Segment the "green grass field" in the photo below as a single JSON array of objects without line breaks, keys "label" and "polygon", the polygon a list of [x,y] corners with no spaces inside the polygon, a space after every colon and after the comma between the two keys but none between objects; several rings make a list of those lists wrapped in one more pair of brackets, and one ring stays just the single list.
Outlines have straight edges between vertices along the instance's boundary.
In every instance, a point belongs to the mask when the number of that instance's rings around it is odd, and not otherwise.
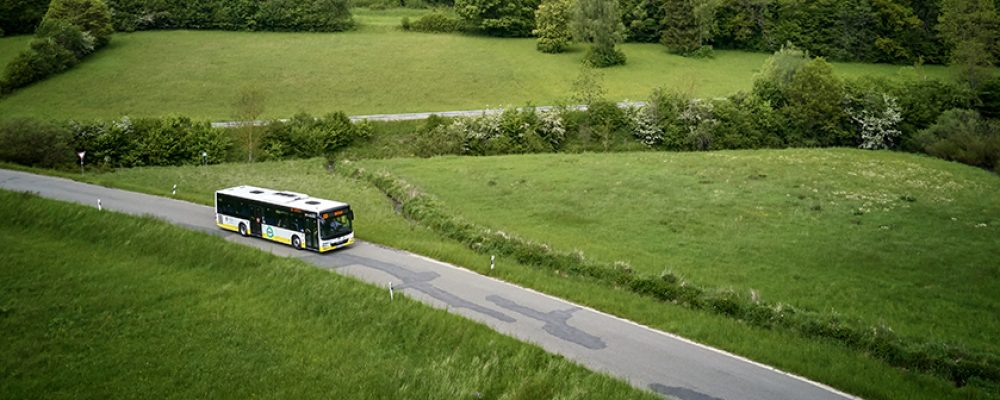
[{"label": "green grass field", "polygon": [[361,166],[387,170],[442,200],[448,208],[476,223],[549,244],[562,251],[582,250],[586,255],[610,262],[622,259],[644,274],[672,271],[697,284],[757,292],[766,300],[862,318],[872,324],[885,324],[904,336],[935,340],[998,353],[1000,294],[1000,202],[1000,179],[988,172],[931,158],[892,152],[831,149],[819,150],[731,151],[704,153],[638,153],[374,160],[362,161]]},{"label": "green grass field", "polygon": [[[242,86],[259,86],[267,95],[265,117],[281,119],[302,111],[317,115],[335,111],[359,114],[457,110],[528,104],[544,105],[567,101],[584,53],[581,46],[566,54],[552,55],[536,52],[534,39],[501,39],[466,35],[405,32],[394,27],[402,16],[416,16],[420,11],[407,10],[373,11],[358,9],[355,14],[362,27],[348,33],[259,33],[204,31],[157,31],[115,34],[110,45],[71,70],[0,99],[0,118],[26,116],[60,119],[101,119],[179,114],[198,119],[225,120],[234,118],[232,104]],[[655,87],[666,87],[704,97],[722,96],[751,88],[751,77],[769,55],[719,50],[715,59],[692,59],[667,54],[663,46],[655,44],[627,44],[622,47],[628,58],[628,65],[603,71],[609,99],[644,100]],[[912,75],[911,67],[835,63],[835,71],[844,77]],[[20,38],[0,38],[0,49],[14,49],[26,42]],[[951,73],[944,67],[929,66],[923,68],[929,76],[945,78]]]},{"label": "green grass field", "polygon": [[[690,310],[582,279],[570,278],[500,258],[495,277],[523,285],[717,347],[814,379],[868,399],[890,399],[993,398],[977,387],[956,388],[944,380],[893,368],[866,355],[828,341],[807,339],[788,332],[755,328],[721,316]],[[66,174],[71,177],[101,184],[168,196],[173,183],[179,184],[177,197],[211,205],[213,191],[221,187],[246,184],[287,189],[350,202],[357,212],[356,229],[360,238],[430,256],[483,273],[489,273],[489,258],[404,219],[394,212],[392,204],[379,192],[363,183],[328,173],[320,159],[248,164],[229,164],[199,167],[138,168],[103,174]],[[764,292],[768,300],[786,300]],[[968,172],[969,168],[952,166],[960,170]],[[702,283],[694,274],[689,279]]]},{"label": "green grass field", "polygon": [[32,37],[29,35],[19,35],[21,36],[4,37],[0,38],[0,71],[21,51],[27,47]]},{"label": "green grass field", "polygon": [[0,190],[0,218],[7,222],[0,234],[4,247],[0,260],[0,398],[334,398],[338,399],[435,398],[531,399],[544,398],[657,398],[610,378],[589,371],[538,348],[501,335],[484,326],[401,297],[390,302],[383,290],[296,261],[271,255],[158,221],[121,215]]}]

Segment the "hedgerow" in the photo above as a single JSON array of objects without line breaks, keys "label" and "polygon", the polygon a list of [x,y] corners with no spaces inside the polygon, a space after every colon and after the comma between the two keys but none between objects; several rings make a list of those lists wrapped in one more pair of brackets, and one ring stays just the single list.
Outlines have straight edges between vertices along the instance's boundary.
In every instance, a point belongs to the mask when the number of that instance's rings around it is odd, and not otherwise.
[{"label": "hedgerow", "polygon": [[133,119],[125,117],[117,120],[93,122],[70,122],[69,127],[73,134],[72,147],[78,150],[87,151],[89,159],[96,160],[92,163],[109,167],[127,167],[195,164],[203,162],[216,163],[223,161],[233,142],[222,129],[212,128],[208,122],[196,122],[186,117],[144,118]]},{"label": "hedgerow", "polygon": [[414,21],[410,21],[408,18],[404,18],[402,26],[404,30],[409,30],[421,32],[433,32],[442,33],[461,32],[471,30],[471,28],[464,20],[453,13],[441,10],[438,10],[424,15]]},{"label": "hedgerow", "polygon": [[321,118],[315,118],[307,114],[302,113],[296,115],[288,121],[273,121],[266,126],[260,145],[266,159],[306,158],[323,156],[347,145],[356,140],[366,138],[372,134],[372,126],[364,122],[356,124],[351,122],[347,115],[342,112],[328,114]]},{"label": "hedgerow", "polygon": [[246,31],[343,31],[355,27],[347,0],[275,0],[271,1],[249,0],[169,0],[154,2],[139,0],[107,0],[114,13],[113,22],[115,29],[126,32],[140,30],[163,29],[208,29]]},{"label": "hedgerow", "polygon": [[335,170],[339,174],[369,182],[399,205],[403,215],[447,237],[459,241],[476,252],[510,257],[520,263],[548,270],[559,275],[583,278],[695,310],[702,310],[729,317],[757,327],[788,330],[807,337],[832,340],[881,360],[893,366],[932,374],[948,380],[961,387],[974,380],[1000,384],[1000,358],[993,354],[974,352],[944,343],[920,341],[914,338],[897,336],[887,325],[870,326],[860,320],[798,308],[787,304],[767,302],[759,299],[754,292],[744,293],[728,289],[700,287],[685,280],[670,272],[655,276],[637,274],[624,262],[609,263],[586,258],[581,252],[563,252],[541,243],[533,242],[502,231],[492,230],[467,221],[446,211],[439,201],[406,182],[385,172],[371,172],[348,161],[341,161]]}]

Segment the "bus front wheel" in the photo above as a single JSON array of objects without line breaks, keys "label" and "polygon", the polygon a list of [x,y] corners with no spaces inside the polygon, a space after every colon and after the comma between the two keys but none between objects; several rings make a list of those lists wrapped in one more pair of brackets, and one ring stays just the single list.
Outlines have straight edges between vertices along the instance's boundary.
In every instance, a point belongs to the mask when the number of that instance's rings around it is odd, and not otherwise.
[{"label": "bus front wheel", "polygon": [[239,232],[242,236],[246,236],[248,235],[247,231],[247,227],[244,223],[240,223],[239,228]]},{"label": "bus front wheel", "polygon": [[297,249],[301,249],[301,241],[298,236],[293,236],[292,239],[291,243],[293,247]]}]

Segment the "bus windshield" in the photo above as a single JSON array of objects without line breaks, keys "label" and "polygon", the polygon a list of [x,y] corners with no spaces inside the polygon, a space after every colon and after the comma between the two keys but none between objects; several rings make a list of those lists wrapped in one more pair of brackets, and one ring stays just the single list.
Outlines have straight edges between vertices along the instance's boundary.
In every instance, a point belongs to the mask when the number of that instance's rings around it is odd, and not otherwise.
[{"label": "bus windshield", "polygon": [[335,217],[331,215],[329,218],[321,218],[320,220],[321,239],[330,239],[342,236],[352,232],[352,222],[347,213],[345,213]]}]

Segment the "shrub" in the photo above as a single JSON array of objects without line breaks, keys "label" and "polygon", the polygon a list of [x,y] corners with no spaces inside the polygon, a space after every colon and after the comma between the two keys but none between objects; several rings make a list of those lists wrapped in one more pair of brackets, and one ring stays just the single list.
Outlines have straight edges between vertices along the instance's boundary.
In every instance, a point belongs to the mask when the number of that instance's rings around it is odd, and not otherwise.
[{"label": "shrub", "polygon": [[788,42],[766,60],[759,72],[755,75],[753,85],[753,94],[770,103],[777,108],[783,107],[788,101],[786,94],[793,77],[809,60],[808,54]]},{"label": "shrub", "polygon": [[730,98],[713,101],[714,108],[713,113],[718,122],[715,131],[715,149],[750,149],[783,147],[784,143],[776,133],[779,126],[777,116],[770,104],[756,96],[742,93],[738,93]]},{"label": "shrub", "polygon": [[980,86],[977,91],[977,95],[979,102],[977,109],[983,117],[991,119],[996,119],[1000,118],[1000,77],[995,77]]},{"label": "shrub", "polygon": [[954,83],[950,83],[937,80],[907,80],[895,88],[890,88],[890,93],[896,96],[899,100],[902,120],[899,125],[901,133],[900,148],[909,151],[923,151],[923,146],[912,139],[918,132],[934,124],[943,112],[955,108],[971,108],[973,95],[968,88]]},{"label": "shrub", "polygon": [[421,32],[437,32],[442,33],[461,32],[467,30],[467,25],[465,21],[451,13],[446,11],[438,10],[425,15],[410,23],[410,30]]},{"label": "shrub", "polygon": [[73,53],[57,43],[54,38],[34,38],[27,49],[20,53],[5,67],[2,82],[0,82],[0,93],[10,93],[15,89],[23,87],[69,68],[79,62]]},{"label": "shrub", "polygon": [[536,46],[539,51],[547,53],[559,53],[565,51],[572,39],[572,35],[570,29],[571,8],[572,4],[570,0],[544,0],[535,13],[536,28],[531,33],[538,38]]},{"label": "shrub", "polygon": [[560,150],[566,137],[566,128],[561,113],[557,111],[538,112],[533,108],[527,107],[523,109],[510,108],[500,112],[486,113],[475,117],[457,118],[448,123],[436,116],[417,132],[416,149],[417,156],[426,157],[447,154],[490,155],[550,152]]},{"label": "shrub", "polygon": [[70,145],[71,134],[65,127],[53,124],[30,119],[14,119],[0,122],[0,160],[27,166],[49,168],[72,165],[76,156]]},{"label": "shrub", "polygon": [[589,146],[589,150],[607,151],[620,145],[634,141],[634,128],[631,120],[624,110],[620,108],[613,102],[603,100],[594,102],[588,106],[585,122],[580,128],[580,134],[584,140],[596,146]]},{"label": "shrub", "polygon": [[573,8],[571,27],[574,36],[578,41],[591,44],[584,58],[589,65],[600,68],[623,64],[627,61],[625,55],[615,46],[623,41],[625,28],[621,21],[621,13],[615,0],[577,0]]},{"label": "shrub", "polygon": [[208,122],[195,122],[185,117],[151,118],[132,119],[125,117],[118,120],[89,123],[71,123],[74,147],[85,150],[97,160],[102,160],[112,166],[125,167],[194,164],[201,163],[202,152],[207,153],[209,163],[222,162],[232,145],[229,135],[220,129],[212,128]]},{"label": "shrub", "polygon": [[73,53],[77,59],[81,59],[95,50],[95,38],[87,32],[83,32],[76,26],[64,20],[45,20],[39,27],[36,33],[36,37],[46,38],[50,38],[57,44]]},{"label": "shrub", "polygon": [[111,22],[111,12],[103,0],[52,0],[48,10],[43,20],[45,22],[59,20],[68,22],[76,26],[82,31],[87,33],[93,37],[95,47],[100,49],[110,41],[113,30]]},{"label": "shrub", "polygon": [[627,30],[627,36],[629,41],[644,42],[651,43],[660,40],[661,22],[665,16],[665,12],[659,1],[655,0],[621,0],[619,3],[622,10],[622,17],[623,23]]},{"label": "shrub", "polygon": [[937,122],[927,129],[921,132],[916,139],[927,153],[934,156],[996,171],[1000,170],[1000,123],[983,119],[978,113],[972,110],[954,109],[942,113]]},{"label": "shrub", "polygon": [[702,45],[697,49],[686,55],[693,58],[698,58],[709,59],[714,57],[714,48],[710,45]]},{"label": "shrub", "polygon": [[454,9],[473,28],[492,36],[509,37],[529,37],[535,25],[534,14],[539,5],[540,0],[456,0]]},{"label": "shrub", "polygon": [[601,68],[625,64],[627,60],[626,55],[620,50],[614,47],[605,47],[591,46],[587,51],[584,57],[586,63],[597,68]]},{"label": "shrub", "polygon": [[884,149],[894,147],[898,144],[900,133],[898,126],[901,119],[901,111],[896,98],[885,93],[874,91],[868,91],[857,96],[848,95],[848,110],[850,117],[859,136],[859,147],[865,149]]},{"label": "shrub", "polygon": [[844,94],[843,83],[834,75],[830,64],[821,58],[816,58],[804,64],[794,74],[783,91],[782,96],[787,102],[783,107],[779,108],[779,112],[786,122],[786,128],[784,132],[786,143],[792,146],[850,146],[855,144],[856,140],[850,131],[845,128],[847,117],[843,104]]},{"label": "shrub", "polygon": [[680,119],[687,130],[686,136],[684,138],[684,147],[688,150],[711,150],[715,141],[715,132],[720,122],[715,118],[714,111],[714,103],[698,99],[689,100],[687,108],[680,114]]},{"label": "shrub", "polygon": [[420,157],[429,157],[441,155],[457,155],[462,153],[462,146],[465,136],[465,132],[460,129],[452,129],[451,122],[446,119],[436,115],[431,115],[417,131],[414,141],[415,154]]},{"label": "shrub", "polygon": [[695,17],[694,11],[695,5],[693,0],[667,0],[662,3],[665,13],[662,23],[661,43],[672,53],[685,55],[693,52],[703,45],[699,34],[701,29]]},{"label": "shrub", "polygon": [[277,121],[268,124],[261,140],[260,146],[266,157],[277,159],[290,158],[307,158],[328,155],[358,139],[369,137],[373,128],[366,123],[353,124],[343,111],[326,115],[322,118],[314,118],[306,114],[297,114],[287,122]]},{"label": "shrub", "polygon": [[630,120],[629,124],[632,128],[633,136],[646,146],[651,147],[655,147],[663,143],[663,130],[659,123],[659,118],[654,107],[630,107],[625,109],[625,113]]},{"label": "shrub", "polygon": [[307,0],[303,1],[287,0],[262,1],[250,0],[212,0],[206,1],[184,0],[163,0],[154,2],[135,0],[107,0],[113,11],[113,24],[115,28],[124,31],[151,29],[210,29],[256,31],[343,31],[354,27],[347,0]]},{"label": "shrub", "polygon": [[652,93],[647,107],[651,108],[651,114],[657,118],[657,123],[662,133],[662,147],[671,150],[678,150],[685,149],[685,128],[681,120],[681,114],[687,107],[689,99],[679,93],[661,88],[657,88]]},{"label": "shrub", "polygon": [[259,3],[257,11],[250,20],[255,24],[247,27],[252,30],[285,31],[310,31],[325,32],[344,31],[352,28],[354,24],[346,0],[312,0],[303,2],[299,0],[273,0]]}]

